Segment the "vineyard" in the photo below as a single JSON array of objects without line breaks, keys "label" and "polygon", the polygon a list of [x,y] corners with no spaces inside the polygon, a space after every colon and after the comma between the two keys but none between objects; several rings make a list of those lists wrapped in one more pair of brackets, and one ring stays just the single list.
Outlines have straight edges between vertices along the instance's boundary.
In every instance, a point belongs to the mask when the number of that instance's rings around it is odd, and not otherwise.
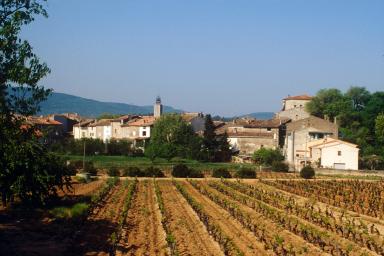
[{"label": "vineyard", "polygon": [[62,250],[55,255],[384,255],[384,181],[337,180],[265,179],[256,180],[196,179],[125,179],[112,178],[84,184],[77,184],[75,190],[91,196],[87,210],[82,218],[74,220],[65,220],[70,231]]}]

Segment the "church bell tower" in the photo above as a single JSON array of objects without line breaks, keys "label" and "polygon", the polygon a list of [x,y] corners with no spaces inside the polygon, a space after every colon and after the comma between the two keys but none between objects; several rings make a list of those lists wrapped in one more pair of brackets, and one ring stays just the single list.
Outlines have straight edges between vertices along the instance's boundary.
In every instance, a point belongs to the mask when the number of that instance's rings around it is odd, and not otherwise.
[{"label": "church bell tower", "polygon": [[163,107],[161,103],[161,99],[159,95],[156,99],[156,101],[154,107],[154,117],[157,118],[161,116],[163,111]]}]

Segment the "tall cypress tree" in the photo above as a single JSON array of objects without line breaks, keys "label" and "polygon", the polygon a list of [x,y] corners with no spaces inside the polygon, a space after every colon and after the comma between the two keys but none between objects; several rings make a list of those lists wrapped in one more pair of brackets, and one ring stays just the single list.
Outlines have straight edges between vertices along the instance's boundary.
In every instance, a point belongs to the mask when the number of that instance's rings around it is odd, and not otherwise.
[{"label": "tall cypress tree", "polygon": [[206,156],[208,161],[213,161],[215,157],[215,152],[217,148],[217,143],[215,131],[215,126],[212,119],[210,114],[205,115],[205,128],[203,136],[203,140],[204,146],[206,152]]}]

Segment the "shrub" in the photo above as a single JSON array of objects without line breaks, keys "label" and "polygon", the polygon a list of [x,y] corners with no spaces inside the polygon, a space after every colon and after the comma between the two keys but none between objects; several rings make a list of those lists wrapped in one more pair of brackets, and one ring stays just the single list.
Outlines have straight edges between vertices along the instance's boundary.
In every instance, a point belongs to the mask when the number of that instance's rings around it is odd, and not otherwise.
[{"label": "shrub", "polygon": [[274,161],[272,164],[272,171],[279,172],[287,172],[289,171],[289,167],[286,163],[278,161]]},{"label": "shrub", "polygon": [[87,172],[91,174],[92,176],[96,176],[97,174],[97,170],[94,166],[94,165],[92,161],[86,161],[84,167],[85,167],[83,171],[83,172]]},{"label": "shrub", "polygon": [[115,177],[120,176],[120,172],[118,168],[114,166],[113,166],[111,167],[107,170],[107,172],[108,176]]},{"label": "shrub", "polygon": [[306,166],[302,168],[300,172],[300,176],[305,179],[311,179],[315,176],[315,172],[313,168],[310,166]]},{"label": "shrub", "polygon": [[190,168],[189,169],[189,173],[188,177],[193,178],[203,178],[204,176],[202,172],[201,171],[201,170]]},{"label": "shrub", "polygon": [[182,164],[178,164],[173,167],[172,174],[173,177],[183,177],[181,178],[189,177],[190,171],[188,167],[186,165]]},{"label": "shrub", "polygon": [[238,178],[246,178],[255,179],[256,177],[256,171],[250,168],[248,168],[242,167],[236,174],[235,176]]},{"label": "shrub", "polygon": [[227,169],[223,168],[218,168],[220,169],[214,169],[212,173],[212,177],[221,178],[230,178],[232,177],[230,173]]},{"label": "shrub", "polygon": [[258,164],[260,165],[264,165],[271,166],[274,161],[283,161],[284,159],[284,157],[278,149],[274,149],[262,148],[254,152],[253,156],[253,160]]},{"label": "shrub", "polygon": [[70,207],[57,207],[51,210],[50,212],[55,218],[62,219],[78,218],[86,216],[88,212],[89,206],[88,204],[84,203],[78,203]]},{"label": "shrub", "polygon": [[151,167],[146,168],[144,172],[145,176],[148,177],[164,177],[164,174],[161,169],[151,166]]},{"label": "shrub", "polygon": [[145,175],[145,174],[139,167],[133,166],[132,166],[125,168],[123,171],[123,172],[122,176],[135,177],[144,177]]},{"label": "shrub", "polygon": [[85,177],[79,176],[75,176],[75,180],[79,183],[87,183],[87,179]]}]

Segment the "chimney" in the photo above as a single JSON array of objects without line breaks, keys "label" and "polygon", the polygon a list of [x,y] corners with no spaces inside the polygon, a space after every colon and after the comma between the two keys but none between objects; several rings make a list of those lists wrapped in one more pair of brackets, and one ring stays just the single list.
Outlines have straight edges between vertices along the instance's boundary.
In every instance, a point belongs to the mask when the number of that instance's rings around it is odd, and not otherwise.
[{"label": "chimney", "polygon": [[338,125],[338,122],[337,117],[334,117],[334,124],[337,125]]}]

